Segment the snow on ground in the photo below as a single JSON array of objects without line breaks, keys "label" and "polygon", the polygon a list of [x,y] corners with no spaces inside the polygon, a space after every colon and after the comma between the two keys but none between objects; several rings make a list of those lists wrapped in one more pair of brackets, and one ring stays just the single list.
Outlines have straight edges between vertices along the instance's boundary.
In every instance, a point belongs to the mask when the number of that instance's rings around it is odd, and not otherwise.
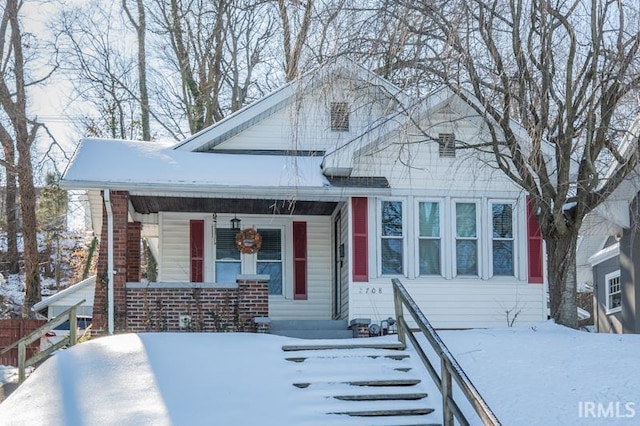
[{"label": "snow on ground", "polygon": [[590,333],[569,329],[549,322],[531,327],[440,332],[442,339],[504,425],[640,425],[640,370],[637,365],[640,352],[640,335],[619,335]]},{"label": "snow on ground", "polygon": [[[189,333],[144,334],[129,334],[97,339],[57,353],[36,370],[0,407],[0,425],[137,425],[142,424],[165,425],[275,425],[324,424],[322,411],[294,410],[301,391],[291,385],[295,379],[284,358],[280,346],[300,340],[269,335],[234,333],[207,334]],[[531,327],[441,332],[441,336],[504,425],[630,425],[639,423],[636,412],[640,410],[640,374],[636,366],[640,351],[640,336],[595,334],[571,330],[549,323]],[[439,402],[438,398],[430,398],[430,404]],[[353,424],[363,424],[361,419],[355,419]]]}]

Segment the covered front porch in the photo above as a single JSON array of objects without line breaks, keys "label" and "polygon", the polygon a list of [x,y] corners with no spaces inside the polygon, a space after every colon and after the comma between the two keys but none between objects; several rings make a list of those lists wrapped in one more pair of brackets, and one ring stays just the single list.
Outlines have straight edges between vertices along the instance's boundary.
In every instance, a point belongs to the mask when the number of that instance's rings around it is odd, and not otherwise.
[{"label": "covered front porch", "polygon": [[[287,200],[144,194],[137,191],[90,191],[92,216],[101,218],[101,242],[94,308],[94,328],[108,330],[109,294],[109,279],[113,284],[114,329],[121,331],[261,331],[270,320],[310,319],[321,320],[345,318],[348,313],[345,308],[349,284],[342,279],[348,269],[345,248],[347,244],[346,217],[349,203],[337,198],[330,200]],[[157,281],[152,283],[141,275],[142,239],[146,242],[157,263]],[[244,230],[256,230],[260,239],[259,250],[238,250],[236,236]],[[109,268],[109,241],[113,242],[112,255],[113,268]],[[110,278],[109,270],[115,271]]]}]

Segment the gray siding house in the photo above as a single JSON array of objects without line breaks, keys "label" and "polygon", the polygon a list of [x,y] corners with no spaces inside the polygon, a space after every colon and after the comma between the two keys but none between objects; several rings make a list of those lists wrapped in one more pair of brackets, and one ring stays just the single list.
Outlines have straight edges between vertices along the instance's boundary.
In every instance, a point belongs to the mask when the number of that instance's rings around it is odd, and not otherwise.
[{"label": "gray siding house", "polygon": [[589,258],[593,274],[594,299],[594,324],[598,332],[611,333],[640,333],[640,264],[640,233],[638,229],[640,222],[640,193],[637,193],[629,205],[629,226],[624,228],[606,240],[604,247]]}]

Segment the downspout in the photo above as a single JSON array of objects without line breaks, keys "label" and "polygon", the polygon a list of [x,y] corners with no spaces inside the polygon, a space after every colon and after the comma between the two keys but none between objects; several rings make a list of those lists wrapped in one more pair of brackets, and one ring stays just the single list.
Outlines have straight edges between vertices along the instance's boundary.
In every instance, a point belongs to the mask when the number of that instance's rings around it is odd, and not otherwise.
[{"label": "downspout", "polygon": [[113,336],[114,330],[114,270],[113,247],[113,214],[109,189],[104,189],[104,200],[107,217],[107,267],[108,287],[107,291],[108,303],[108,334]]}]

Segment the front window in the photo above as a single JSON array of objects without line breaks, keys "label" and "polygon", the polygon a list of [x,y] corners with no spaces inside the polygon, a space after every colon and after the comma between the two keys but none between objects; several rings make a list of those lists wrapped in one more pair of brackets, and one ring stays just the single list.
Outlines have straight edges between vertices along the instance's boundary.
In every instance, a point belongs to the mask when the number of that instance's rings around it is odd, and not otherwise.
[{"label": "front window", "polygon": [[606,288],[607,295],[606,299],[607,307],[607,313],[619,312],[621,309],[621,299],[622,295],[621,290],[620,271],[616,271],[605,276]]},{"label": "front window", "polygon": [[241,273],[241,266],[240,253],[235,245],[236,230],[228,228],[216,228],[216,248],[215,277],[216,281],[222,283],[235,283],[237,275]]},{"label": "front window", "polygon": [[269,295],[283,295],[283,266],[282,243],[282,231],[279,229],[257,229],[258,232],[262,238],[262,244],[261,249],[257,252],[256,267],[257,274],[266,274],[270,276],[269,285]]},{"label": "front window", "polygon": [[456,275],[471,276],[478,276],[478,243],[477,220],[477,207],[476,203],[471,203],[457,202],[455,206],[456,217],[455,234],[456,270]]},{"label": "front window", "polygon": [[382,201],[381,218],[381,264],[382,274],[403,274],[403,225],[402,202],[398,201]]},{"label": "front window", "polygon": [[492,222],[492,247],[493,269],[493,275],[500,276],[514,276],[514,246],[513,223],[513,204],[491,204]]},{"label": "front window", "polygon": [[419,202],[419,275],[441,275],[441,239],[440,216],[440,204],[437,202]]}]

